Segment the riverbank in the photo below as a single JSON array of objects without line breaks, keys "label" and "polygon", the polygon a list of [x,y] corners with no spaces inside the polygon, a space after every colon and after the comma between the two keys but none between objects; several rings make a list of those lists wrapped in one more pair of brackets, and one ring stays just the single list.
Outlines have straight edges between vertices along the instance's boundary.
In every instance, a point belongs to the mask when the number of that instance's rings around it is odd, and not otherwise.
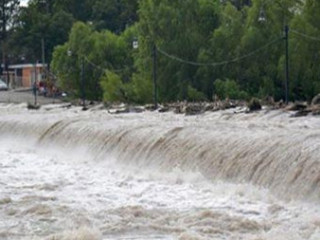
[{"label": "riverbank", "polygon": [[[241,100],[229,100],[229,99],[212,102],[178,102],[159,104],[157,110],[159,113],[172,112],[189,116],[202,114],[206,112],[213,112],[231,109],[234,109],[234,113],[248,113],[258,111],[262,109],[266,110],[282,110],[286,112],[290,112],[292,117],[302,117],[310,115],[317,116],[315,115],[320,115],[320,94],[314,97],[311,103],[303,102],[292,102],[287,105],[281,101],[275,102],[272,100],[265,100],[265,101],[254,99],[249,102]],[[132,113],[140,113],[146,111],[154,111],[156,110],[152,104],[146,105],[138,105],[121,103],[117,104],[104,104],[100,102],[86,101],[85,105],[79,100],[77,99],[69,101],[60,97],[56,98],[40,96],[37,96],[37,106],[34,106],[35,98],[31,90],[27,89],[22,90],[0,91],[0,103],[27,103],[29,109],[37,109],[44,105],[53,104],[69,103],[70,106],[82,106],[84,110],[92,109],[97,110],[108,110],[108,112],[113,114]]]},{"label": "riverbank", "polygon": [[[3,103],[29,103],[34,104],[35,100],[35,98],[31,90],[32,89],[24,89],[20,90],[14,90],[4,91],[0,91],[0,102]],[[51,104],[60,103],[62,102],[61,99],[41,96],[37,96],[37,103],[41,105]]]}]

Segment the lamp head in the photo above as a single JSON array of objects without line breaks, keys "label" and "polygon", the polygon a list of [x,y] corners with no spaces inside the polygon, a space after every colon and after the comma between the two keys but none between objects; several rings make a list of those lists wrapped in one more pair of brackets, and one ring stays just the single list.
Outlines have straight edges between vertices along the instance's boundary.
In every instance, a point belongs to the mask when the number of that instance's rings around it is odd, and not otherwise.
[{"label": "lamp head", "polygon": [[261,8],[260,11],[258,21],[261,22],[266,22],[267,21],[265,12],[263,8]]},{"label": "lamp head", "polygon": [[139,46],[138,39],[135,38],[132,43],[133,50],[134,49],[138,49]]}]

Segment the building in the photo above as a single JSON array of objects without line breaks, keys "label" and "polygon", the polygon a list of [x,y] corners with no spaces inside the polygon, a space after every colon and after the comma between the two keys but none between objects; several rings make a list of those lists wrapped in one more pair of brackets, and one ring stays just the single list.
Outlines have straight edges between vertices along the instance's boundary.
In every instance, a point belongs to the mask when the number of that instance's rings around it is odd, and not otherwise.
[{"label": "building", "polygon": [[[35,64],[21,64],[9,65],[9,71],[8,73],[4,72],[2,76],[3,80],[7,82],[10,88],[30,88],[34,82],[39,82],[43,80],[44,80],[45,70],[47,66],[47,65],[42,64],[39,63]],[[8,80],[8,76],[9,74],[9,78]]]}]

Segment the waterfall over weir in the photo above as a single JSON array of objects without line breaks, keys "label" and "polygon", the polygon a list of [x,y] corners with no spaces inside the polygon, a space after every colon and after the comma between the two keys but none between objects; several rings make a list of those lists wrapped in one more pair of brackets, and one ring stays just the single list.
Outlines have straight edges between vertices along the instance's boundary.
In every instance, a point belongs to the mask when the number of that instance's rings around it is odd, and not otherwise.
[{"label": "waterfall over weir", "polygon": [[290,118],[289,114],[279,110],[258,112],[249,114],[243,113],[235,113],[231,110],[189,117],[167,113],[163,114],[147,112],[138,114],[134,113],[123,115],[112,115],[105,111],[93,111],[83,112],[75,108],[67,109],[55,106],[49,106],[37,112],[28,112],[23,105],[9,106],[3,105],[1,109],[0,122],[0,133],[3,138],[22,138],[46,148],[57,147],[63,151],[76,153],[80,156],[86,155],[92,161],[100,162],[111,157],[117,162],[125,166],[142,169],[149,169],[166,173],[178,168],[185,172],[198,172],[211,181],[218,181],[250,184],[270,190],[274,194],[282,199],[303,200],[319,203],[320,197],[320,117]]}]

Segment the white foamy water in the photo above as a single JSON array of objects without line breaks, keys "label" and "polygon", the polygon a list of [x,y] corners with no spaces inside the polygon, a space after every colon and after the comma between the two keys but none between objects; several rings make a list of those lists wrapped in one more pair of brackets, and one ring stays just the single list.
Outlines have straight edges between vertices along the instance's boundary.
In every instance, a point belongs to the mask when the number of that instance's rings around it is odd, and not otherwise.
[{"label": "white foamy water", "polygon": [[24,105],[1,105],[0,122],[0,239],[93,239],[168,239],[193,240],[197,239],[292,240],[320,240],[319,137],[320,118],[314,117],[295,119],[289,118],[288,114],[277,111],[248,114],[235,114],[231,112],[208,113],[202,116],[186,117],[169,113],[165,114],[151,113],[120,115],[111,115],[104,111],[94,111],[82,112],[76,108],[67,109],[60,106],[50,106],[38,112],[28,112]]}]

